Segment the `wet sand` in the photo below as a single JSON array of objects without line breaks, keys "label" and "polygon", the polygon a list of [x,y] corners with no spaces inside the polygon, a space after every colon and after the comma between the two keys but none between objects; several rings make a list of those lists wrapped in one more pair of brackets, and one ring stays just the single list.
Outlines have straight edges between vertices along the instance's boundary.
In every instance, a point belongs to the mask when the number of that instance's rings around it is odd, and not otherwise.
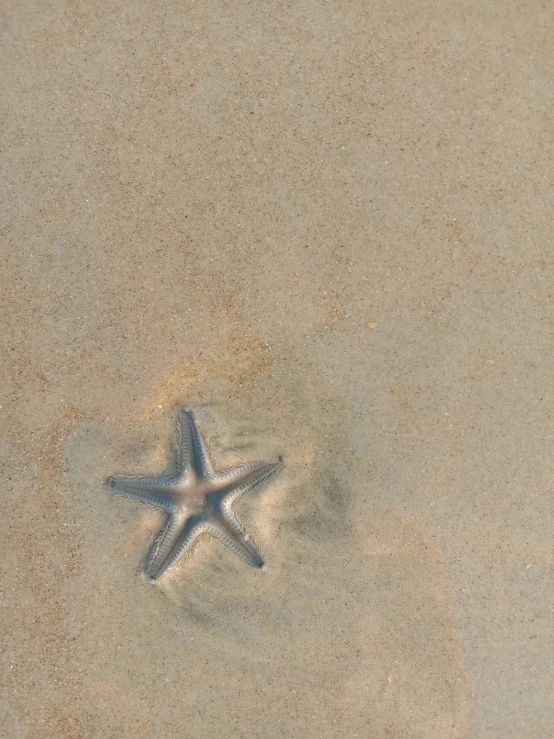
[{"label": "wet sand", "polygon": [[[5,3],[3,17],[2,285],[1,432],[3,564],[0,735],[12,739],[259,737],[409,739],[543,739],[552,727],[553,655],[552,360],[552,9],[542,3],[446,2],[436,6],[406,1],[391,3],[133,3]],[[266,558],[267,570],[255,571],[207,536],[160,585],[149,585],[143,574],[144,557],[163,521],[157,510],[111,495],[104,482],[111,474],[156,474],[172,465],[175,416],[183,403],[195,408],[218,468],[283,454],[287,467],[234,506]]]}]

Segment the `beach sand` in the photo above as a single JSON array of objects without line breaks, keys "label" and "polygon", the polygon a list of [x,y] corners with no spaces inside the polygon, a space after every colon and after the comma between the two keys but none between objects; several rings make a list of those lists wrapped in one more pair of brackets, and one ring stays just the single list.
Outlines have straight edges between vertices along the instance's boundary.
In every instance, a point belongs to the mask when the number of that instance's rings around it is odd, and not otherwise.
[{"label": "beach sand", "polygon": [[[542,2],[358,2],[222,3],[8,2],[3,4],[1,321],[2,600],[1,739],[301,738],[434,739],[544,739],[554,723],[552,432],[554,361],[552,293],[552,7]],[[195,408],[218,469],[259,458],[285,457],[285,468],[234,505],[265,557],[268,569],[257,572],[208,536],[157,586],[145,581],[143,560],[164,519],[155,509],[110,494],[105,481],[112,474],[156,474],[172,468],[175,416],[182,405]]]}]

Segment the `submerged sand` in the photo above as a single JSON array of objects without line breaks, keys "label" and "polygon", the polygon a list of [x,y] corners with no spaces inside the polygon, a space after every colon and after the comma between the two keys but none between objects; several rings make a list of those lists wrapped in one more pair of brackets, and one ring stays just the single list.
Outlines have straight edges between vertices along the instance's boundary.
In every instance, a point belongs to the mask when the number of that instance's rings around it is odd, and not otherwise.
[{"label": "submerged sand", "polygon": [[[540,2],[377,3],[175,3],[6,3],[3,16],[3,193],[1,415],[2,645],[0,736],[10,739],[200,737],[543,739],[552,727],[553,643],[552,381],[553,377],[551,211],[552,9]],[[161,585],[149,586],[142,573],[145,555],[163,519],[156,510],[110,495],[104,481],[112,474],[155,474],[171,466],[175,415],[182,404],[194,406],[219,468],[283,453],[286,468],[235,506],[266,558],[267,571],[255,571],[207,536]]]}]

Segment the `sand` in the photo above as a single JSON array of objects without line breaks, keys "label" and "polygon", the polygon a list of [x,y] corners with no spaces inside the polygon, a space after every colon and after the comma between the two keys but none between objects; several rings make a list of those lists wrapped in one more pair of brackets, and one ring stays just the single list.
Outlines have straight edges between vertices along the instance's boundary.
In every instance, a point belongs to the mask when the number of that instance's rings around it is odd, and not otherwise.
[{"label": "sand", "polygon": [[[301,738],[434,739],[544,739],[554,723],[552,436],[553,383],[552,236],[552,5],[536,0],[521,2],[241,2],[3,2],[2,7],[2,192],[0,414],[2,577],[1,739]],[[268,570],[257,572],[208,537],[159,586],[147,584],[143,559],[163,519],[157,511],[110,494],[104,482],[112,474],[155,474],[171,466],[175,414],[183,403],[195,408],[218,468],[283,453],[287,467],[235,506],[265,556]]]}]

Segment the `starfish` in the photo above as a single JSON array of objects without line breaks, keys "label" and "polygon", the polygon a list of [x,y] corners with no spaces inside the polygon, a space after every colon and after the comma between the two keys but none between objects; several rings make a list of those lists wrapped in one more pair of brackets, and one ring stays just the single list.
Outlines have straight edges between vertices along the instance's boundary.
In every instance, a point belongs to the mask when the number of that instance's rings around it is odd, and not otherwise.
[{"label": "starfish", "polygon": [[220,472],[214,471],[206,442],[192,410],[184,408],[179,413],[177,428],[177,444],[178,448],[177,473],[173,476],[143,477],[110,477],[107,483],[112,491],[143,502],[160,509],[168,515],[166,523],[150,550],[146,572],[150,582],[155,582],[168,573],[190,549],[200,534],[209,533],[254,568],[264,569],[265,564],[260,551],[231,508],[232,504],[241,496],[280,469],[284,464],[282,456],[273,464],[259,460]]}]

